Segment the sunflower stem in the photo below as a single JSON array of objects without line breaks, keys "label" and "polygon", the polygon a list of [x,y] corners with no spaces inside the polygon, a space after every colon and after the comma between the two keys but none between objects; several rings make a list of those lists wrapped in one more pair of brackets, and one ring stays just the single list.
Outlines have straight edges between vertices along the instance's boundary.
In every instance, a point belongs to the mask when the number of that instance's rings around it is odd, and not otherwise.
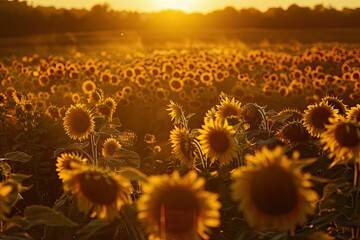
[{"label": "sunflower stem", "polygon": [[93,164],[97,166],[98,166],[97,155],[97,143],[98,139],[96,141],[95,139],[95,134],[92,133],[90,136],[90,141],[92,152]]},{"label": "sunflower stem", "polygon": [[198,141],[194,139],[194,141],[193,141],[199,153],[199,154],[202,164],[205,174],[206,177],[210,176],[209,172],[209,168],[205,157],[200,145]]}]

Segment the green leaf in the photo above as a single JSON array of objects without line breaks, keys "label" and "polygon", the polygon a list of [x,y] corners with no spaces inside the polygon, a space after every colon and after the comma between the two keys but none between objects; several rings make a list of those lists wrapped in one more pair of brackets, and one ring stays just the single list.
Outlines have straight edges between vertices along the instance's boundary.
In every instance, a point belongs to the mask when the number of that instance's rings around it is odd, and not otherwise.
[{"label": "green leaf", "polygon": [[142,172],[141,171],[134,168],[129,167],[125,167],[121,169],[116,172],[120,174],[120,175],[126,178],[130,181],[135,181],[135,180],[143,182],[148,182],[147,175]]},{"label": "green leaf", "polygon": [[113,160],[117,161],[121,161],[125,163],[125,166],[129,166],[138,168],[140,165],[140,156],[135,152],[130,150],[124,149],[120,149],[116,151],[112,159]]},{"label": "green leaf", "polygon": [[116,118],[113,118],[111,122],[109,124],[115,127],[121,127],[122,126],[121,122],[119,118],[115,117]]},{"label": "green leaf", "polygon": [[117,218],[116,220],[112,222],[95,219],[83,227],[78,231],[77,232],[78,238],[76,238],[80,240],[95,239],[112,239],[111,236],[114,237],[118,231],[119,225],[119,221]]},{"label": "green leaf", "polygon": [[24,211],[24,219],[29,222],[30,226],[40,225],[57,226],[70,226],[68,227],[76,226],[77,224],[64,216],[62,213],[56,211],[51,208],[43,206],[37,205],[27,207]]},{"label": "green leaf", "polygon": [[292,117],[292,114],[281,114],[283,115],[279,115],[271,116],[271,119],[275,122],[283,123],[291,117]]},{"label": "green leaf", "polygon": [[120,133],[121,132],[115,129],[116,128],[106,127],[102,127],[99,132],[103,134],[112,135],[119,135]]},{"label": "green leaf", "polygon": [[30,160],[32,156],[31,156],[24,152],[16,151],[14,152],[10,152],[5,154],[5,158],[0,158],[0,161],[7,160],[13,161],[26,162]]}]

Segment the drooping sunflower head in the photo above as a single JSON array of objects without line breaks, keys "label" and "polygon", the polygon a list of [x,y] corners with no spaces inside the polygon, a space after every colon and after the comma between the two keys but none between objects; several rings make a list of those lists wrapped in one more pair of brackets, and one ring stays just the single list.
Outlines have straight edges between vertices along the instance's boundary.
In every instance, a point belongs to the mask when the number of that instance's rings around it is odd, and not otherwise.
[{"label": "drooping sunflower head", "polygon": [[239,118],[241,114],[242,109],[241,108],[241,102],[238,101],[233,98],[226,97],[222,99],[221,100],[220,105],[217,105],[217,110],[215,114],[216,117],[218,118],[225,119],[229,117],[235,117]]},{"label": "drooping sunflower head", "polygon": [[277,135],[283,143],[288,144],[294,144],[307,141],[310,137],[310,135],[306,129],[303,125],[301,121],[293,121],[287,123],[281,127],[279,131],[278,130]]},{"label": "drooping sunflower head", "polygon": [[172,122],[173,120],[175,124],[177,124],[181,122],[181,116],[182,116],[184,112],[182,106],[176,103],[171,100],[170,99],[170,104],[167,106],[170,108],[166,109],[169,111],[169,115],[170,115]]},{"label": "drooping sunflower head", "polygon": [[348,110],[347,114],[347,118],[356,122],[360,122],[360,104],[357,104],[357,105],[353,107],[349,110]]},{"label": "drooping sunflower head", "polygon": [[221,206],[217,199],[217,195],[204,190],[204,179],[198,178],[196,171],[192,171],[181,178],[178,172],[174,172],[171,176],[165,175],[149,177],[149,182],[143,188],[144,193],[140,198],[137,205],[138,213],[138,218],[146,223],[148,231],[154,239],[200,239],[199,235],[203,238],[207,238],[206,230],[210,227],[217,227],[220,223],[219,219],[220,215],[219,210]]},{"label": "drooping sunflower head", "polygon": [[93,114],[88,110],[84,104],[78,104],[71,106],[66,112],[63,124],[65,130],[67,134],[71,139],[76,140],[82,141],[87,139],[88,138],[90,133],[94,131],[95,124]]},{"label": "drooping sunflower head", "polygon": [[347,111],[347,105],[344,104],[342,99],[339,98],[335,96],[326,96],[321,99],[321,102],[327,102],[329,106],[331,106],[335,109],[337,109],[339,114],[341,115],[345,115]]},{"label": "drooping sunflower head", "polygon": [[288,121],[299,121],[303,119],[303,115],[298,109],[294,108],[286,108],[284,109],[279,112],[278,113],[279,116],[282,116],[289,115]]},{"label": "drooping sunflower head", "polygon": [[68,174],[68,172],[79,168],[83,165],[87,163],[88,159],[83,157],[83,156],[78,153],[74,152],[70,153],[63,153],[59,156],[57,157],[56,170],[58,173],[59,178],[62,179]]},{"label": "drooping sunflower head", "polygon": [[109,97],[99,103],[97,106],[97,111],[98,113],[106,118],[111,120],[114,113],[116,109],[117,105],[117,104],[113,98]]},{"label": "drooping sunflower head", "polygon": [[340,117],[339,119],[330,119],[330,124],[326,126],[326,130],[321,136],[320,142],[323,144],[323,149],[329,151],[329,157],[333,157],[334,160],[331,166],[338,164],[346,163],[352,160],[360,160],[360,127],[359,122],[357,122]]},{"label": "drooping sunflower head", "polygon": [[308,110],[305,110],[304,118],[304,122],[303,123],[306,128],[310,134],[311,135],[315,137],[320,137],[321,133],[325,132],[325,125],[329,124],[329,119],[332,118],[338,118],[338,110],[330,106],[325,102],[320,102],[319,104],[317,103],[308,106]]},{"label": "drooping sunflower head", "polygon": [[170,133],[170,140],[173,153],[178,160],[179,160],[181,164],[190,168],[193,167],[194,158],[193,153],[192,141],[192,137],[190,134],[189,130],[186,129],[182,127],[179,127],[175,126],[175,127]]},{"label": "drooping sunflower head", "polygon": [[114,138],[110,138],[106,139],[103,145],[102,151],[102,155],[106,158],[113,156],[117,150],[119,150],[121,148],[121,144]]},{"label": "drooping sunflower head", "polygon": [[228,124],[227,120],[223,121],[219,119],[214,120],[210,118],[205,123],[199,131],[199,135],[198,138],[203,151],[209,157],[212,162],[218,160],[220,166],[229,164],[237,154],[237,146],[235,141],[233,137],[236,131],[233,126]]},{"label": "drooping sunflower head", "polygon": [[48,106],[45,113],[46,113],[46,115],[55,120],[60,118],[59,112],[59,108],[58,107],[54,105],[49,105],[51,106]]},{"label": "drooping sunflower head", "polygon": [[264,119],[264,115],[263,117],[260,107],[256,104],[250,103],[248,104],[246,104],[242,109],[241,115],[244,120],[245,123],[249,124],[250,128],[250,129],[254,129],[259,128],[261,124]]},{"label": "drooping sunflower head", "polygon": [[119,216],[119,211],[124,204],[131,202],[129,195],[131,191],[131,186],[130,182],[119,175],[111,172],[107,172],[99,168],[82,166],[81,168],[70,171],[63,177],[63,187],[64,191],[69,192],[76,197],[78,209],[85,213],[91,212],[91,217],[95,217],[106,220],[111,220]]},{"label": "drooping sunflower head", "polygon": [[295,166],[293,162],[287,158],[282,148],[278,147],[271,151],[264,148],[254,156],[246,155],[247,165],[237,169],[231,174],[234,181],[231,187],[233,199],[240,202],[239,209],[243,211],[250,226],[262,230],[267,230],[272,229],[282,231],[294,230],[297,224],[301,224],[305,223],[309,214],[313,214],[314,210],[314,202],[318,199],[318,195],[311,188],[311,183],[307,174],[303,174],[300,167]]},{"label": "drooping sunflower head", "polygon": [[103,99],[104,97],[104,93],[102,89],[96,88],[95,90],[90,93],[89,92],[88,102],[92,104],[96,104],[100,103]]}]

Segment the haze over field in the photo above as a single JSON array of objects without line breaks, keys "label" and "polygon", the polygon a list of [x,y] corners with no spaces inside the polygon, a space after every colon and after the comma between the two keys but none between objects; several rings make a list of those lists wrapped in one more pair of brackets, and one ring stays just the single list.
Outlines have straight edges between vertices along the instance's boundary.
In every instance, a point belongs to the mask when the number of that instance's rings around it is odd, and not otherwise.
[{"label": "haze over field", "polygon": [[260,0],[221,0],[223,1],[215,0],[135,0],[131,1],[117,0],[108,0],[104,1],[94,0],[80,0],[76,1],[68,0],[33,0],[31,1],[35,6],[39,5],[52,6],[59,8],[85,8],[89,9],[94,5],[100,3],[109,3],[114,9],[121,10],[127,10],[145,12],[161,11],[167,9],[173,9],[182,10],[188,12],[208,12],[217,9],[221,9],[230,6],[237,8],[246,8],[253,7],[263,11],[271,7],[281,7],[285,8],[294,3],[303,6],[314,6],[321,3],[326,6],[331,6],[338,9],[347,8],[360,8],[360,1],[354,0],[344,0],[340,1],[336,0],[324,0],[320,2],[317,0],[280,0],[276,1]]}]

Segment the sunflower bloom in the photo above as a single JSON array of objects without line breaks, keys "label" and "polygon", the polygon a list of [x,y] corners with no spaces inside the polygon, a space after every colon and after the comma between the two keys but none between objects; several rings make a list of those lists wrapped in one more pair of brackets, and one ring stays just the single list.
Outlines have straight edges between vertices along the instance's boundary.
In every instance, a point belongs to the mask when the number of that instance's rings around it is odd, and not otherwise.
[{"label": "sunflower bloom", "polygon": [[91,211],[91,217],[95,217],[106,220],[111,220],[119,216],[119,211],[124,204],[130,202],[129,195],[131,192],[131,183],[119,175],[96,168],[83,166],[81,168],[75,169],[72,171],[68,171],[63,177],[63,187],[64,191],[69,192],[76,197],[78,207],[80,211],[87,213]]},{"label": "sunflower bloom", "polygon": [[250,226],[262,230],[273,229],[281,231],[294,231],[297,224],[302,224],[306,222],[307,216],[314,213],[314,202],[318,199],[318,195],[310,187],[312,186],[308,174],[303,174],[300,167],[296,167],[284,154],[282,149],[279,147],[272,151],[264,148],[254,156],[246,155],[247,166],[241,167],[235,170],[232,174],[234,182],[231,187],[233,199],[240,202],[239,208],[243,211]]},{"label": "sunflower bloom", "polygon": [[228,117],[240,117],[242,109],[241,108],[241,102],[238,101],[233,98],[225,97],[225,98],[221,100],[220,105],[217,105],[217,110],[215,114],[215,116],[222,119],[226,119]]},{"label": "sunflower bloom", "polygon": [[199,134],[198,138],[201,146],[205,154],[209,157],[212,162],[218,160],[220,166],[229,164],[232,160],[237,154],[237,146],[235,141],[232,136],[237,132],[232,126],[228,124],[227,120],[223,121],[220,119],[212,120],[214,119],[209,118],[205,124],[202,129],[199,129]]},{"label": "sunflower bloom", "polygon": [[193,167],[194,157],[193,159],[192,138],[189,131],[190,130],[184,129],[186,128],[180,127],[181,128],[175,126],[175,127],[170,133],[170,140],[173,153],[178,160],[179,160],[181,164],[190,168]]},{"label": "sunflower bloom", "polygon": [[332,106],[333,108],[338,110],[340,115],[345,115],[347,110],[347,105],[344,104],[342,99],[339,98],[335,96],[326,96],[321,99],[321,102],[327,102],[329,106]]},{"label": "sunflower bloom", "polygon": [[114,156],[115,152],[121,148],[121,144],[114,138],[109,138],[107,139],[106,139],[103,145],[102,151],[102,155],[106,158]]},{"label": "sunflower bloom", "polygon": [[147,225],[147,229],[153,239],[200,239],[200,237],[207,239],[208,237],[206,233],[209,227],[217,227],[221,224],[219,219],[220,215],[219,210],[221,206],[217,199],[217,195],[213,193],[204,190],[205,179],[201,178],[197,178],[197,173],[193,170],[181,178],[178,172],[174,172],[171,176],[165,175],[149,177],[149,182],[143,186],[143,194],[138,201],[137,206],[139,219],[144,221]]},{"label": "sunflower bloom", "polygon": [[357,106],[351,107],[351,109],[347,111],[347,118],[354,121],[359,122],[360,122],[360,104],[355,105]]},{"label": "sunflower bloom", "polygon": [[310,134],[311,135],[315,137],[320,137],[320,136],[325,130],[325,125],[329,124],[329,119],[332,118],[337,118],[338,114],[338,110],[333,108],[332,106],[329,106],[327,102],[320,102],[318,105],[317,103],[308,106],[308,110],[305,110],[304,118],[304,122],[303,123],[306,128]]},{"label": "sunflower bloom", "polygon": [[178,104],[170,100],[170,104],[167,106],[170,108],[166,109],[169,111],[170,118],[171,116],[171,121],[174,121],[175,124],[179,124],[181,121],[181,117],[183,114],[183,107]]},{"label": "sunflower bloom", "polygon": [[277,133],[276,135],[278,136],[283,143],[288,144],[294,144],[304,142],[309,140],[310,136],[310,135],[303,125],[301,121],[293,121],[287,123],[283,125]]},{"label": "sunflower bloom", "polygon": [[331,166],[335,165],[339,163],[345,163],[351,160],[360,160],[360,125],[354,121],[348,120],[341,116],[338,120],[334,119],[330,119],[330,124],[326,126],[326,130],[321,136],[320,142],[323,144],[323,150],[329,150],[329,157],[334,157],[334,161]]},{"label": "sunflower bloom", "polygon": [[74,153],[62,153],[58,158],[57,156],[56,170],[58,173],[59,178],[62,179],[68,174],[68,171],[71,171],[80,167],[88,161],[88,159],[84,157],[77,153],[73,152]]},{"label": "sunflower bloom", "polygon": [[69,137],[74,140],[80,140],[78,141],[86,140],[89,136],[90,133],[94,131],[95,124],[94,121],[93,114],[88,110],[84,104],[76,104],[75,106],[71,106],[66,112],[63,125],[66,132]]}]

